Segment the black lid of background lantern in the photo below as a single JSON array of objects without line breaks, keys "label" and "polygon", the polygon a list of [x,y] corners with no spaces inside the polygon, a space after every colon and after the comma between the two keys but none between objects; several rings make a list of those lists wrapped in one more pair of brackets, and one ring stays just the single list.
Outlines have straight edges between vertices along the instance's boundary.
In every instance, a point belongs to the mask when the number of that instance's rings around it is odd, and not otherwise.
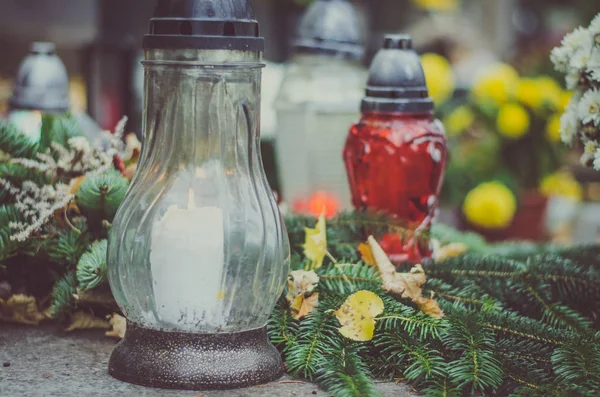
[{"label": "black lid of background lantern", "polygon": [[154,15],[149,22],[149,33],[144,36],[143,45],[144,49],[212,49],[258,51],[264,51],[264,39],[260,36],[259,23],[254,19],[249,0],[158,0]]},{"label": "black lid of background lantern", "polygon": [[433,101],[429,96],[424,71],[418,54],[413,50],[411,37],[407,35],[385,35],[383,47],[378,51],[370,66],[366,92],[361,107],[362,112],[394,112],[417,113],[429,113],[433,111]]},{"label": "black lid of background lantern", "polygon": [[361,59],[364,53],[359,22],[354,6],[345,0],[316,0],[305,12],[300,22],[296,39],[293,44],[294,48],[297,52],[330,54],[331,55],[342,55],[351,59]]},{"label": "black lid of background lantern", "polygon": [[34,42],[31,46],[28,54],[21,63],[18,70],[12,94],[9,103],[10,108],[14,110],[26,109],[53,112],[63,112],[69,110],[69,83],[67,71],[64,64],[56,54],[56,49],[54,43],[44,42]]}]

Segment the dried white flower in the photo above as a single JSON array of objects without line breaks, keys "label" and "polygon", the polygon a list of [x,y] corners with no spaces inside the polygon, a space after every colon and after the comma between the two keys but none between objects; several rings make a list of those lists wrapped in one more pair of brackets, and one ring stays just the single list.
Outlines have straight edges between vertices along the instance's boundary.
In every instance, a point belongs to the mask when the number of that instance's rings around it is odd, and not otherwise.
[{"label": "dried white flower", "polygon": [[69,139],[68,144],[70,148],[76,151],[84,153],[87,153],[91,151],[91,148],[90,143],[87,138],[83,137],[74,137]]},{"label": "dried white flower", "polygon": [[53,214],[57,210],[66,206],[70,202],[73,197],[68,191],[68,186],[63,184],[57,184],[56,186],[46,185],[41,187],[30,181],[23,182],[20,189],[11,186],[9,182],[0,178],[0,185],[2,185],[15,197],[15,206],[27,219],[27,223],[12,222],[8,225],[14,233],[10,238],[11,240],[24,241],[43,226]]},{"label": "dried white flower", "polygon": [[575,102],[572,102],[567,108],[561,117],[560,124],[560,133],[562,142],[571,146],[573,139],[577,132],[578,123],[576,109]]},{"label": "dried white flower", "polygon": [[600,125],[600,90],[596,89],[592,89],[585,92],[580,101],[577,107],[577,113],[578,117],[583,124],[592,124],[598,128]]}]

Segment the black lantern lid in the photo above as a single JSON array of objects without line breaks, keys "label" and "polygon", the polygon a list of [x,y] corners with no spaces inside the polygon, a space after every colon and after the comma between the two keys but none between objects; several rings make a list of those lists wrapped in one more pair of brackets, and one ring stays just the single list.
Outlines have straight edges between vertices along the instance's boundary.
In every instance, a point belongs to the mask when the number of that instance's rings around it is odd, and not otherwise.
[{"label": "black lantern lid", "polygon": [[361,111],[366,112],[391,112],[428,113],[433,111],[433,101],[429,96],[424,71],[418,55],[412,48],[412,38],[407,35],[386,35],[384,39],[383,48],[379,50],[371,64],[365,97],[362,102]]},{"label": "black lantern lid", "polygon": [[308,9],[303,16],[299,26],[297,38],[294,43],[294,47],[298,52],[323,53],[334,55],[341,54],[353,59],[358,59],[362,57],[364,50],[361,38],[361,33],[357,15],[353,6],[345,0],[316,0]]},{"label": "black lantern lid", "polygon": [[69,83],[67,71],[62,61],[56,54],[56,49],[54,43],[44,42],[36,42],[31,45],[29,53],[21,63],[17,75],[12,95],[9,101],[10,108],[15,110],[24,109],[39,110],[53,112],[63,112],[69,109]]},{"label": "black lantern lid", "polygon": [[249,0],[158,0],[154,15],[149,24],[149,33],[144,36],[143,49],[213,49],[259,51],[264,51],[264,40],[260,35],[258,22],[254,19]]}]

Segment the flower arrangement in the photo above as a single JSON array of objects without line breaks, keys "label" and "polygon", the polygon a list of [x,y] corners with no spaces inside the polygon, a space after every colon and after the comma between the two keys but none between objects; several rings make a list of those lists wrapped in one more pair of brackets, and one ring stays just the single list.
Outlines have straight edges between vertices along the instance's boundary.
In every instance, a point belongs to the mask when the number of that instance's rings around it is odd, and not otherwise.
[{"label": "flower arrangement", "polygon": [[575,92],[560,120],[560,136],[563,142],[569,145],[580,141],[584,146],[584,152],[581,158],[581,163],[585,166],[600,170],[600,13],[592,21],[588,28],[580,27],[565,36],[561,42],[561,46],[554,49],[551,54],[551,59],[557,71],[565,73],[567,88]]},{"label": "flower arrangement", "polygon": [[467,222],[479,229],[496,230],[508,228],[517,214],[525,195],[546,194],[561,194],[555,189],[540,189],[543,180],[558,171],[562,164],[564,148],[559,145],[560,137],[561,113],[571,100],[571,93],[564,90],[556,80],[549,76],[522,76],[509,64],[497,63],[483,70],[463,97],[452,95],[454,85],[449,64],[437,55],[425,54],[423,63],[429,86],[449,137],[450,160],[442,195],[442,201],[452,206],[462,206],[462,215]]}]

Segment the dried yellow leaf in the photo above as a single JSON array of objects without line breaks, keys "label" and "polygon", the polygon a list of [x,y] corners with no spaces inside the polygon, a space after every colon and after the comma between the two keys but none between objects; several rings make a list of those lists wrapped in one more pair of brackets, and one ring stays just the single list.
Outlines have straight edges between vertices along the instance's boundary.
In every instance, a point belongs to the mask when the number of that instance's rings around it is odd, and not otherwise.
[{"label": "dried yellow leaf", "polygon": [[442,246],[440,244],[438,240],[433,240],[434,249],[433,258],[436,261],[440,262],[445,260],[451,258],[461,255],[468,251],[468,247],[462,243],[452,243]]},{"label": "dried yellow leaf", "polygon": [[46,318],[43,313],[39,311],[34,297],[21,294],[14,294],[6,301],[0,300],[0,306],[2,318],[18,323],[32,325],[39,325],[40,321]]},{"label": "dried yellow leaf", "polygon": [[367,341],[373,338],[375,323],[375,317],[383,312],[384,308],[384,304],[380,297],[374,293],[369,291],[358,291],[348,297],[344,303],[334,314],[342,326],[338,329],[342,335],[350,339],[357,341]]},{"label": "dried yellow leaf", "polygon": [[415,265],[408,273],[398,273],[395,268],[377,241],[370,235],[368,242],[380,272],[382,280],[382,288],[391,293],[399,295],[403,298],[409,298],[418,306],[420,310],[433,317],[439,318],[443,316],[443,313],[434,299],[428,299],[423,297],[422,287],[426,282],[426,276],[424,270],[420,264]]},{"label": "dried yellow leaf", "polygon": [[125,336],[126,328],[126,319],[120,315],[115,313],[111,316],[107,317],[112,328],[105,332],[105,336],[121,339]]},{"label": "dried yellow leaf", "polygon": [[77,193],[81,185],[86,178],[85,174],[84,176],[80,176],[72,179],[69,183],[69,194],[73,195]]},{"label": "dried yellow leaf", "polygon": [[93,314],[87,312],[79,311],[74,313],[71,319],[69,326],[64,331],[70,331],[82,329],[107,329],[111,327],[110,323],[105,319],[95,317]]},{"label": "dried yellow leaf", "polygon": [[358,249],[361,254],[361,255],[363,262],[371,266],[375,266],[377,265],[371,249],[368,243],[361,243],[358,248]]},{"label": "dried yellow leaf", "polygon": [[305,255],[310,261],[309,266],[307,270],[313,270],[321,267],[325,256],[327,252],[326,224],[325,213],[322,213],[317,222],[315,228],[305,228],[305,243],[303,246]]},{"label": "dried yellow leaf", "polygon": [[288,280],[288,291],[286,298],[289,303],[295,318],[299,319],[310,313],[314,308],[318,306],[318,294],[313,292],[319,281],[318,275],[313,271],[297,270],[299,271],[292,271]]}]

